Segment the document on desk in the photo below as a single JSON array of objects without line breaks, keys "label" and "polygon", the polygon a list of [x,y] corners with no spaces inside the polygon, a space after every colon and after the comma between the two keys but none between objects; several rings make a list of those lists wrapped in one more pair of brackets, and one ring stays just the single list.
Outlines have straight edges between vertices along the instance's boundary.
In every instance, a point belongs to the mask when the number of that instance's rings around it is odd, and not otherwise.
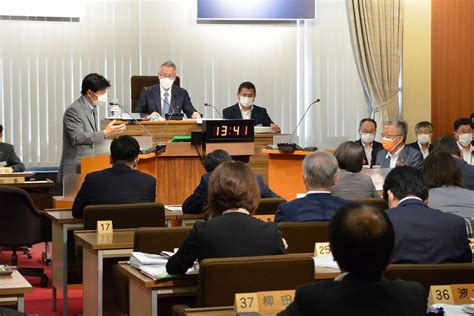
[{"label": "document on desk", "polygon": [[437,308],[442,307],[444,311],[444,316],[460,316],[471,315],[473,314],[469,314],[463,311],[463,307],[464,309],[465,305],[460,305],[442,304],[435,304],[431,306]]},{"label": "document on desk", "polygon": [[332,255],[328,255],[324,256],[319,256],[313,257],[315,267],[325,267],[334,268],[338,269],[339,267],[335,261]]},{"label": "document on desk", "polygon": [[164,205],[165,210],[169,211],[173,213],[182,213],[182,205]]},{"label": "document on desk", "polygon": [[[166,270],[166,265],[168,261],[169,255],[174,253],[169,252],[167,256],[160,255],[140,252],[133,252],[129,260],[129,264],[134,267],[141,271],[142,273],[155,280],[160,280],[174,277],[173,275],[169,275]],[[200,265],[196,264],[188,270],[185,274],[197,274],[199,270],[199,266]],[[177,250],[175,248],[175,253]]]}]

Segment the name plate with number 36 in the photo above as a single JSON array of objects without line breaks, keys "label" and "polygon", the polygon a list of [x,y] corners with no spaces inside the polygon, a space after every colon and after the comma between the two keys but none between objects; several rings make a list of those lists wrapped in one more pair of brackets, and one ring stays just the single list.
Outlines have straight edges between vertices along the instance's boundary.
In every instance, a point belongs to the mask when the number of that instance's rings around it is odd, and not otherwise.
[{"label": "name plate with number 36", "polygon": [[101,221],[97,221],[97,234],[112,234],[113,232],[113,228],[112,221],[110,220],[105,220]]}]

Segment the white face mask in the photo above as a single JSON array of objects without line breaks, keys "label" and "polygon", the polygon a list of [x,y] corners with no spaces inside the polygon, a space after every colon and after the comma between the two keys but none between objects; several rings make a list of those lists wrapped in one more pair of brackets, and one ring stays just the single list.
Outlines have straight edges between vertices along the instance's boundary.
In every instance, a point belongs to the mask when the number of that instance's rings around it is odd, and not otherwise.
[{"label": "white face mask", "polygon": [[430,135],[428,134],[419,134],[418,136],[417,134],[417,139],[420,144],[424,145],[430,143],[431,139]]},{"label": "white face mask", "polygon": [[100,95],[95,95],[99,98],[95,101],[95,105],[98,106],[105,106],[105,105],[107,102],[107,93]]},{"label": "white face mask", "polygon": [[362,133],[361,136],[361,140],[362,138],[363,143],[368,144],[372,143],[374,141],[375,135],[371,133]]},{"label": "white face mask", "polygon": [[162,88],[166,90],[170,89],[174,81],[172,79],[166,78],[162,78],[164,79],[160,79],[160,84]]},{"label": "white face mask", "polygon": [[468,146],[472,141],[472,133],[466,133],[458,135],[459,139],[459,143],[463,146]]},{"label": "white face mask", "polygon": [[254,99],[249,97],[239,96],[239,101],[240,105],[244,107],[248,107],[252,106]]}]

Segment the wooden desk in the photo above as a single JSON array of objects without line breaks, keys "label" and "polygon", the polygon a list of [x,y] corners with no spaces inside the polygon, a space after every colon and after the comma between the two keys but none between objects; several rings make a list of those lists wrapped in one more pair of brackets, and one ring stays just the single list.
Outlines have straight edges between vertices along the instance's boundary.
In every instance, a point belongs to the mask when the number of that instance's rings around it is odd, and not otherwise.
[{"label": "wooden desk", "polygon": [[103,315],[103,263],[105,258],[112,258],[129,257],[133,250],[134,233],[136,229],[121,229],[114,230],[113,234],[99,234],[95,231],[81,231],[75,232],[75,239],[83,246],[83,315]]},{"label": "wooden desk", "polygon": [[[158,308],[158,297],[161,295],[188,295],[192,294],[197,295],[197,283],[198,275],[181,276],[175,279],[167,280],[161,280],[155,281],[141,273],[136,269],[125,263],[119,263],[119,270],[129,278],[129,286],[130,316],[156,316]],[[339,269],[315,267],[315,280],[333,279],[341,273]]]},{"label": "wooden desk", "polygon": [[296,194],[307,192],[304,186],[303,177],[302,162],[305,157],[314,152],[304,151],[296,151],[293,153],[284,153],[277,150],[267,150],[265,149],[261,151],[268,156],[268,185],[273,191],[287,200],[292,200],[296,198]]},{"label": "wooden desk", "polygon": [[17,304],[17,308],[19,312],[24,312],[24,294],[32,292],[32,287],[24,277],[15,269],[14,269],[12,274],[8,276],[0,276],[0,302],[4,303],[8,303]]},{"label": "wooden desk", "polygon": [[78,230],[83,228],[83,219],[73,218],[71,210],[64,210],[62,211],[47,211],[46,214],[52,221],[52,247],[53,253],[52,268],[52,311],[56,311],[56,294],[57,290],[61,291],[63,295],[63,315],[67,315],[68,311],[68,293],[67,289],[68,283],[68,231]]},{"label": "wooden desk", "polygon": [[[6,186],[20,188],[25,190],[31,198],[38,209],[42,210],[50,208],[53,206],[53,200],[52,202],[53,194],[54,182],[48,179],[40,181],[25,181],[24,183],[4,184],[0,184]],[[30,173],[27,174],[30,175]]]}]

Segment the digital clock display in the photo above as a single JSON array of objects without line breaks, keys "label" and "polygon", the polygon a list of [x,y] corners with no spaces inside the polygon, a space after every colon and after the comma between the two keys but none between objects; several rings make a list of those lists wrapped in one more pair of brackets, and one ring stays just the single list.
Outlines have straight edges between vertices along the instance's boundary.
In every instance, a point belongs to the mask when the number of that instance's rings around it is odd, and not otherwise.
[{"label": "digital clock display", "polygon": [[212,142],[254,142],[254,129],[253,120],[234,119],[236,120],[207,120],[203,121],[203,128],[205,137],[205,142],[211,143]]}]

